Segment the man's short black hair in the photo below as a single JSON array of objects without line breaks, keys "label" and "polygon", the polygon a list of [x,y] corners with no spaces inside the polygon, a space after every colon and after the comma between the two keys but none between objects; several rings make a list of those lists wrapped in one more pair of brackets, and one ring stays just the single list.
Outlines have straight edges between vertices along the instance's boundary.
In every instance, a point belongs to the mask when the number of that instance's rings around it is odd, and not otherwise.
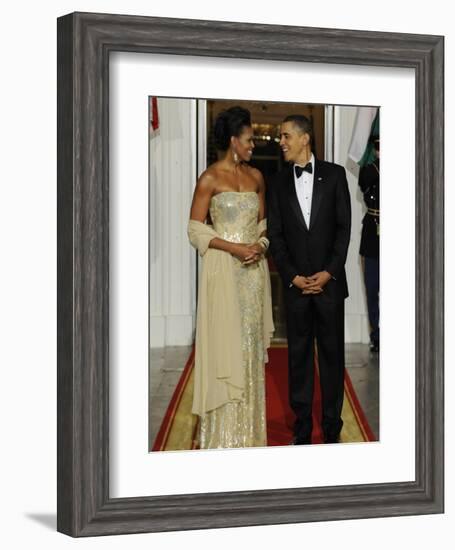
[{"label": "man's short black hair", "polygon": [[293,122],[296,127],[298,128],[301,133],[307,133],[310,137],[310,144],[313,144],[314,135],[313,130],[313,125],[310,119],[304,115],[297,114],[293,114],[286,117],[282,122]]}]

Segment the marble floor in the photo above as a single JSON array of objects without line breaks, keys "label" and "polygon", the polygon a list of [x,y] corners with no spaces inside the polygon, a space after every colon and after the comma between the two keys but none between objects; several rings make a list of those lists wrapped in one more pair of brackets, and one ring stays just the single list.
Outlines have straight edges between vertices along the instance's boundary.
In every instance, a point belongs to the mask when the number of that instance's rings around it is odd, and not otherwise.
[{"label": "marble floor", "polygon": [[[149,436],[150,446],[153,444],[171,397],[191,351],[191,346],[174,347],[160,348],[150,350],[149,393],[150,397],[149,404]],[[378,354],[371,354],[367,344],[347,344],[345,348],[346,352],[346,366],[358,398],[371,428],[376,437],[379,438],[379,358]]]}]

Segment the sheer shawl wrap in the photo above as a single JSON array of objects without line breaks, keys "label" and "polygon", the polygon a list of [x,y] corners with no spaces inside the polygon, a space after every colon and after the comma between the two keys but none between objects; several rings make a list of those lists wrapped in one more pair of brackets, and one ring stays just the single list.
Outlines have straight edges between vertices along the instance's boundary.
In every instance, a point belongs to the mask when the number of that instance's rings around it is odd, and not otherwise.
[{"label": "sheer shawl wrap", "polygon": [[[234,259],[230,253],[209,247],[210,240],[219,236],[212,226],[190,219],[188,226],[188,236],[191,243],[203,258],[198,297],[195,354],[195,370],[193,403],[192,412],[201,416],[225,403],[243,398],[244,378],[242,367],[242,344],[240,314],[234,274]],[[264,279],[263,320],[264,363],[268,361],[267,352],[274,329],[272,314],[270,276],[266,259],[263,258],[258,262]],[[266,228],[265,218],[257,225],[257,238]]]}]

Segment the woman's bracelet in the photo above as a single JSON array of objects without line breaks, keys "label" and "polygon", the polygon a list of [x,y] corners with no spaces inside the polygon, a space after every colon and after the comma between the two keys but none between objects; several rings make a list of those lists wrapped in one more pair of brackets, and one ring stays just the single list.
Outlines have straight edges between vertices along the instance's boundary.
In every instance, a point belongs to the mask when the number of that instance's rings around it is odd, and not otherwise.
[{"label": "woman's bracelet", "polygon": [[265,252],[268,250],[269,246],[269,241],[264,235],[257,240],[257,243],[261,245],[264,249],[264,253]]}]

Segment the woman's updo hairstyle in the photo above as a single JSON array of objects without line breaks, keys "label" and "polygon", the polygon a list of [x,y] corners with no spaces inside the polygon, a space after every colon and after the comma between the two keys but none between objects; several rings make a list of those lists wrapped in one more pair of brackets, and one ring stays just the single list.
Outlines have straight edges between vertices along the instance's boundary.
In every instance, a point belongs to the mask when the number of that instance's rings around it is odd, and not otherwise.
[{"label": "woman's updo hairstyle", "polygon": [[227,150],[230,144],[230,140],[232,136],[239,137],[244,127],[251,126],[251,116],[249,111],[239,106],[235,106],[221,112],[217,116],[214,127],[214,133],[215,145],[218,150],[225,151]]}]

